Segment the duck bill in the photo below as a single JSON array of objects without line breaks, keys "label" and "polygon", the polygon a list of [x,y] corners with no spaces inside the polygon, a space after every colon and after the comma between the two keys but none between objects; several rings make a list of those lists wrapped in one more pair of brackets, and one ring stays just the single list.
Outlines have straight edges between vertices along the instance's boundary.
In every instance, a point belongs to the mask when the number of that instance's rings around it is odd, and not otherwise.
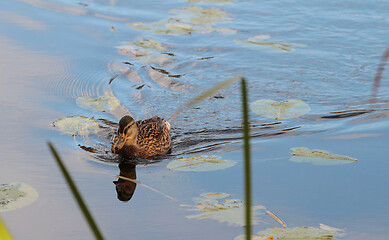
[{"label": "duck bill", "polygon": [[118,150],[122,149],[125,144],[125,143],[127,139],[125,136],[120,136],[116,139],[118,140],[114,143],[113,149],[117,151]]}]

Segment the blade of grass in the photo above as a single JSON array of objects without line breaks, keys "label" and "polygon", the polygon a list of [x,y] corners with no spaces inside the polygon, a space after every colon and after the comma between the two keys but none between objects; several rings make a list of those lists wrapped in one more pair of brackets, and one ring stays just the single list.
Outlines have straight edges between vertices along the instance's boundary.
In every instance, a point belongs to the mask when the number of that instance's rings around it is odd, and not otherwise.
[{"label": "blade of grass", "polygon": [[213,95],[214,94],[220,90],[225,88],[234,82],[243,79],[243,77],[238,75],[230,78],[220,83],[211,89],[201,94],[190,101],[173,113],[171,117],[168,119],[172,122],[174,122],[178,114],[185,108],[191,107],[192,106],[202,101],[206,98]]},{"label": "blade of grass", "polygon": [[251,226],[252,226],[251,221],[251,170],[250,147],[250,139],[249,124],[248,101],[247,92],[246,81],[243,77],[241,81],[242,102],[243,124],[243,128],[244,150],[244,168],[245,182],[244,180],[245,186],[245,195],[246,209],[245,214],[246,218],[245,223],[246,221],[246,240],[251,240],[251,231],[252,233]]},{"label": "blade of grass", "polygon": [[238,80],[242,80],[244,78],[241,76],[235,76],[231,78],[230,78],[225,81],[222,82],[211,89],[203,93],[192,100],[185,105],[187,107],[193,106],[194,105],[200,102],[206,98],[214,94],[220,90],[225,88],[234,82]]},{"label": "blade of grass", "polygon": [[0,239],[3,240],[11,240],[13,239],[11,235],[7,229],[0,216]]},{"label": "blade of grass", "polygon": [[89,225],[95,237],[95,239],[102,240],[104,239],[100,231],[91,214],[88,209],[86,204],[83,199],[71,177],[64,164],[54,147],[51,143],[47,143],[61,171],[73,195]]},{"label": "blade of grass", "polygon": [[282,221],[280,217],[279,217],[275,214],[272,212],[268,210],[267,211],[266,210],[267,214],[274,218],[274,219],[278,222],[285,228],[287,228],[287,225]]}]

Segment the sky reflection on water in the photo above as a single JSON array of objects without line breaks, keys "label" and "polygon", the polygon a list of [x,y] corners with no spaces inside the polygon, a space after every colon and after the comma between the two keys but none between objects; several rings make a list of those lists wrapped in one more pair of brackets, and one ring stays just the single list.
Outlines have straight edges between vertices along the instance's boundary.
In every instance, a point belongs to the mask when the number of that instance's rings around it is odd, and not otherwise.
[{"label": "sky reflection on water", "polygon": [[[346,230],[346,239],[387,239],[389,219],[389,194],[387,190],[388,148],[388,87],[386,73],[378,91],[377,103],[373,105],[369,102],[375,74],[382,54],[389,43],[389,5],[387,1],[298,2],[275,2],[235,1],[224,4],[210,4],[167,1],[163,2],[89,1],[76,2],[32,0],[0,2],[0,70],[3,85],[0,89],[1,131],[3,136],[0,140],[1,152],[0,183],[23,181],[36,188],[40,195],[37,202],[25,208],[1,214],[16,239],[90,239],[90,234],[47,149],[46,142],[51,139],[59,150],[105,235],[113,239],[183,239],[230,239],[242,233],[242,229],[212,220],[190,220],[184,217],[190,214],[173,201],[139,185],[128,203],[119,201],[113,183],[120,170],[116,159],[106,153],[117,121],[122,115],[130,113],[138,119],[159,115],[166,118],[199,93],[236,74],[244,75],[249,80],[250,102],[260,99],[272,99],[279,102],[289,99],[302,99],[312,110],[301,118],[274,120],[252,114],[254,202],[267,207],[276,213],[290,226],[317,226],[321,223]],[[205,192],[225,192],[238,199],[243,199],[240,130],[240,86],[235,84],[192,108],[183,110],[173,125],[174,152],[165,160],[150,164],[143,162],[136,167],[137,180],[173,197],[181,203],[193,205],[193,198]],[[128,23],[164,21],[174,16],[169,10],[192,5],[204,8],[219,8],[226,12],[229,21],[212,22],[210,31],[204,31],[205,25],[190,34],[155,34],[150,31],[133,29]],[[211,172],[178,172],[165,168],[171,159],[187,155],[213,154],[227,160],[236,160],[238,164],[228,169]],[[358,162],[344,165],[317,166],[289,161],[291,149],[295,147],[326,150],[332,153],[357,158]],[[52,124],[55,120],[69,116],[93,117],[104,127],[98,136],[74,137],[57,132]],[[120,100],[120,108],[104,112],[79,107],[75,102],[78,97],[98,98],[102,96],[114,96]],[[161,43],[165,50],[146,50],[134,44],[146,39]],[[280,225],[267,219],[255,227],[256,231]],[[82,150],[80,146],[100,148],[99,155]],[[288,42],[294,44],[290,52],[273,46],[285,47]],[[253,40],[262,43],[247,45],[238,42]],[[179,28],[194,27],[189,25],[173,25]],[[225,29],[237,30],[233,35]]]}]

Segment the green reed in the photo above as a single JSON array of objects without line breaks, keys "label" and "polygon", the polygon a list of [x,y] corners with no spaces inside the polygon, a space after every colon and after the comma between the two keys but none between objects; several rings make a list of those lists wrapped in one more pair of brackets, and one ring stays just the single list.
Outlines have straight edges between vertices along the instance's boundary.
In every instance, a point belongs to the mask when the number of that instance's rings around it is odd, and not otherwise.
[{"label": "green reed", "polygon": [[[189,107],[196,104],[204,99],[209,97],[217,92],[222,89],[227,87],[235,81],[240,80],[241,87],[242,105],[242,114],[243,120],[242,124],[243,128],[244,152],[244,175],[245,201],[246,205],[245,212],[245,227],[246,239],[249,240],[251,237],[252,218],[251,205],[251,166],[250,137],[249,124],[248,101],[248,96],[246,82],[245,78],[240,76],[236,76],[222,82],[214,87],[198,96],[184,106]],[[176,116],[181,109],[172,115]]]},{"label": "green reed", "polygon": [[248,97],[246,84],[246,80],[242,77],[241,84],[242,104],[243,126],[244,153],[244,171],[245,179],[244,183],[245,189],[245,195],[246,209],[245,213],[246,233],[246,239],[249,240],[251,237],[251,226],[252,226],[251,222],[252,218],[251,217],[251,166],[250,135],[249,119],[248,106]]},{"label": "green reed", "polygon": [[68,185],[75,199],[89,226],[96,239],[101,240],[105,239],[104,238],[99,229],[99,228],[93,218],[87,206],[77,188],[69,173],[60,157],[54,147],[51,143],[48,143],[50,149]]}]

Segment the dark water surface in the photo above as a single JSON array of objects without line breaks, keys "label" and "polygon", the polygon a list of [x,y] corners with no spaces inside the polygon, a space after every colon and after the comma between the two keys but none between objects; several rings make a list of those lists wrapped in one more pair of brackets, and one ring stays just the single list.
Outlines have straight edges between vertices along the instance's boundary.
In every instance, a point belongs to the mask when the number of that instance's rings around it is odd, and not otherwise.
[{"label": "dark water surface", "polygon": [[[371,103],[373,81],[381,56],[389,43],[389,1],[343,1],[339,2],[309,1],[235,1],[219,4],[178,1],[65,1],[21,0],[0,2],[0,70],[2,85],[0,89],[0,147],[0,183],[24,182],[36,188],[40,195],[38,201],[25,208],[1,214],[16,239],[91,239],[91,234],[49,152],[46,144],[50,139],[59,150],[107,239],[232,239],[243,232],[243,228],[209,219],[191,220],[184,217],[192,214],[179,204],[194,205],[192,199],[205,192],[225,192],[237,199],[243,199],[240,94],[240,84],[235,84],[192,108],[184,109],[173,119],[172,114],[194,97],[218,83],[238,74],[248,79],[250,102],[260,99],[286,100],[302,99],[312,110],[302,117],[282,120],[274,120],[251,113],[254,203],[266,206],[282,218],[290,227],[309,226],[317,227],[321,223],[346,230],[345,239],[389,239],[388,143],[389,129],[389,87],[387,70],[380,85],[375,105]],[[113,181],[119,173],[133,177],[135,173],[131,166],[119,166],[117,157],[107,153],[118,119],[125,114],[132,114],[137,120],[159,115],[172,123],[173,152],[162,161],[144,161],[136,166],[137,180],[173,197],[175,202],[138,184],[130,202],[119,202]],[[166,165],[176,157],[211,154],[239,162],[234,166],[224,170],[205,172],[184,172],[169,170]],[[357,158],[358,162],[342,165],[322,166],[288,161],[292,147],[305,147]],[[71,116],[84,116],[97,119],[101,127],[98,133],[85,137],[63,134],[53,127],[53,121]],[[211,24],[186,25],[170,10],[193,5],[204,9],[221,8],[227,15]],[[115,96],[120,102],[120,106],[105,112],[81,107],[75,103],[79,97],[97,98],[103,96]],[[136,47],[128,42],[137,42],[148,39],[161,43],[164,49],[158,51]],[[281,225],[270,218],[263,217],[254,232]],[[159,22],[149,30],[137,29],[128,23]],[[259,45],[239,42],[256,36],[261,42],[287,44]],[[178,24],[171,33],[157,33],[173,23]],[[166,19],[176,17],[171,23]],[[201,21],[210,21],[204,16]]]}]

